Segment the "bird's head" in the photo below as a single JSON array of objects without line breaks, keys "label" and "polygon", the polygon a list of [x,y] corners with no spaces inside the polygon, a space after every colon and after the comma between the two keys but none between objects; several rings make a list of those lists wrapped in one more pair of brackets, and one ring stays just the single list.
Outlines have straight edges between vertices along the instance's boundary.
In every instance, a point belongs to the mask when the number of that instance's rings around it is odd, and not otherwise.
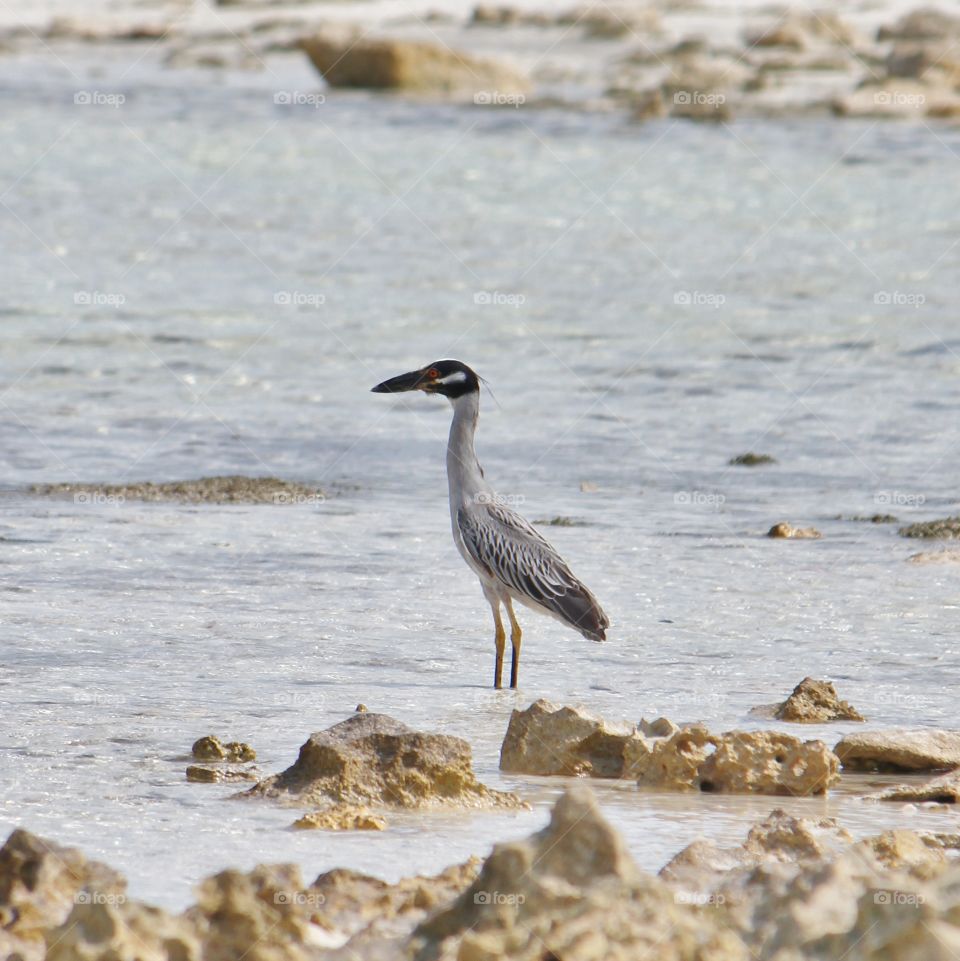
[{"label": "bird's head", "polygon": [[440,360],[414,371],[391,378],[372,388],[372,392],[393,393],[421,390],[431,394],[440,394],[452,400],[473,392],[479,392],[479,377],[470,367],[456,360]]}]

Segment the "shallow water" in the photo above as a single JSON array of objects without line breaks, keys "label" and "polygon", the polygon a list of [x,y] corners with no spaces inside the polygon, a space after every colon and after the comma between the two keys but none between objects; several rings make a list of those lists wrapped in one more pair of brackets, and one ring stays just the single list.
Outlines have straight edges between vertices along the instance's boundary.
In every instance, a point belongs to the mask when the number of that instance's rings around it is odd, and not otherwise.
[{"label": "shallow water", "polygon": [[[496,759],[510,710],[541,696],[631,720],[664,714],[717,727],[764,725],[748,709],[780,699],[803,675],[828,676],[874,725],[952,725],[957,668],[957,568],[906,563],[923,544],[897,538],[896,527],[837,519],[888,511],[906,520],[956,512],[958,378],[956,129],[812,121],[703,126],[524,110],[483,111],[354,96],[331,97],[321,107],[275,105],[275,91],[313,92],[316,84],[299,60],[279,61],[268,74],[211,87],[105,59],[95,68],[6,62],[0,75],[0,175],[9,212],[0,240],[5,299],[0,357],[0,441],[5,456],[0,545],[2,831],[20,824],[121,867],[135,896],[177,907],[198,879],[225,866],[296,860],[308,878],[339,864],[393,877],[436,869],[542,824],[562,781],[499,776]],[[207,732],[251,741],[266,773],[287,767],[308,734],[348,716],[358,701],[415,726],[467,737],[481,778],[535,801],[531,814],[396,815],[382,836],[289,832],[293,811],[228,799],[236,788],[185,783],[189,744]],[[577,524],[546,531],[604,603],[613,624],[603,647],[527,613],[521,692],[490,690],[493,655],[488,607],[450,540],[443,458],[450,409],[437,398],[392,399],[367,393],[380,379],[446,355],[467,360],[489,380],[477,446],[489,477],[533,519],[570,516]],[[700,834],[735,843],[770,808],[837,813],[851,830],[955,826],[954,815],[868,804],[844,793],[814,801],[639,795],[630,784],[596,784],[604,807],[649,870]],[[36,499],[25,486],[40,481],[172,479],[221,473],[272,474],[323,485],[322,504],[197,507]],[[761,534],[780,519],[822,530],[821,541],[773,542]],[[76,90],[125,92],[122,107],[73,104]],[[728,468],[726,460],[749,449],[777,457],[772,468]],[[809,729],[831,742],[853,724]]]}]

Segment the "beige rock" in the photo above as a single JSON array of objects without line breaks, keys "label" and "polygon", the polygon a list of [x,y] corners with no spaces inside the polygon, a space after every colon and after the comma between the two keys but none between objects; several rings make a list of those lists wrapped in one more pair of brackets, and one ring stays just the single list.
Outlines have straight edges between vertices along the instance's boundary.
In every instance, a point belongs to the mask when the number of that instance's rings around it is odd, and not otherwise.
[{"label": "beige rock", "polygon": [[960,550],[955,549],[951,550],[926,551],[913,554],[908,557],[908,562],[920,565],[929,565],[952,564],[960,563]]},{"label": "beige rock", "polygon": [[444,735],[417,732],[389,716],[363,711],[323,732],[313,734],[302,746],[297,761],[282,773],[262,780],[245,795],[265,797],[324,809],[336,804],[374,805],[396,808],[415,808],[445,806],[476,808],[521,808],[527,806],[515,795],[490,789],[478,781],[472,769],[471,748],[465,740]]},{"label": "beige rock", "polygon": [[542,961],[549,958],[570,961],[744,961],[748,958],[740,939],[727,930],[715,913],[700,912],[681,902],[666,884],[637,870],[621,838],[601,816],[591,791],[579,784],[566,792],[556,804],[548,827],[525,840],[497,845],[471,886],[446,909],[440,911],[416,928],[408,945],[409,958],[467,961]]},{"label": "beige rock", "polygon": [[60,925],[77,905],[99,900],[124,898],[126,883],[119,873],[96,861],[90,861],[78,850],[62,846],[20,829],[15,829],[0,849],[0,952],[10,959],[19,955],[26,961],[39,961],[45,956],[44,935],[46,930]]},{"label": "beige rock", "polygon": [[182,917],[175,917],[158,908],[123,900],[100,900],[77,905],[64,923],[48,932],[46,961],[174,961],[202,961],[201,935],[195,923]]},{"label": "beige rock", "polygon": [[866,771],[879,770],[928,771],[960,767],[960,732],[934,729],[907,730],[899,729],[854,732],[845,736],[836,744],[834,750],[845,769]]},{"label": "beige rock", "polygon": [[340,934],[344,941],[343,952],[347,959],[366,958],[365,945],[380,939],[409,935],[413,928],[439,907],[448,905],[475,880],[481,865],[480,858],[474,857],[463,864],[453,865],[437,875],[426,877],[420,876],[404,878],[392,885],[378,878],[345,869],[336,869],[320,875],[307,891],[323,907],[315,919],[329,930]]},{"label": "beige rock", "polygon": [[790,695],[774,712],[774,717],[780,720],[797,723],[816,723],[839,720],[865,721],[864,717],[848,702],[840,700],[833,684],[827,681],[820,681],[807,677],[798,684]]},{"label": "beige rock", "polygon": [[348,830],[384,830],[388,824],[385,819],[364,806],[346,805],[337,805],[325,810],[308,813],[294,822],[293,827],[299,829]]},{"label": "beige rock", "polygon": [[700,724],[681,729],[671,737],[652,742],[649,753],[637,759],[634,768],[640,786],[669,790],[695,790],[724,793],[754,793],[801,796],[823,794],[839,779],[839,763],[835,755],[820,741],[803,741],[788,734],[766,731],[734,731],[715,736]]},{"label": "beige rock", "polygon": [[917,522],[900,528],[898,532],[901,536],[912,538],[949,539],[960,538],[960,516],[953,516],[931,521]]},{"label": "beige rock", "polygon": [[513,95],[526,94],[530,83],[521,74],[504,64],[454,51],[442,45],[425,42],[390,39],[359,39],[343,40],[322,35],[303,39],[302,46],[315,67],[331,87],[390,89],[432,94]]},{"label": "beige rock", "polygon": [[197,783],[226,783],[258,780],[257,770],[210,764],[191,765],[186,768],[186,780]]},{"label": "beige rock", "polygon": [[792,735],[769,731],[746,732],[729,732],[724,734],[715,751],[707,757],[698,772],[700,790],[727,793],[755,793],[777,795],[806,796],[823,794],[839,780],[839,759],[821,740],[801,741]]},{"label": "beige rock", "polygon": [[661,737],[668,737],[674,734],[679,730],[679,726],[672,721],[665,717],[659,717],[650,722],[642,718],[638,726],[639,731],[643,736],[648,738]]},{"label": "beige rock", "polygon": [[645,751],[643,739],[632,725],[612,725],[578,708],[560,707],[542,699],[533,703],[526,710],[513,710],[501,750],[500,769],[507,772],[540,775],[585,775],[615,778],[624,776],[625,753],[630,742],[640,742],[638,750]]},{"label": "beige rock", "polygon": [[849,47],[859,40],[852,28],[831,11],[824,10],[810,13],[795,12],[787,15],[765,29],[754,31],[746,36],[746,42],[749,47],[765,48],[770,47],[786,48],[794,50],[804,50],[816,44],[828,44]]},{"label": "beige rock", "polygon": [[192,747],[192,756],[196,759],[202,761],[230,761],[247,762],[256,760],[256,753],[250,745],[243,742],[228,742],[224,744],[214,735],[208,735],[197,740]]},{"label": "beige rock", "polygon": [[952,770],[940,776],[919,783],[901,784],[888,787],[870,797],[877,800],[908,802],[933,802],[943,804],[953,804],[960,803],[960,771]]},{"label": "beige rock", "polygon": [[904,15],[896,24],[881,27],[878,32],[878,40],[940,40],[944,38],[960,35],[960,17],[954,16],[934,8],[921,8]]},{"label": "beige rock", "polygon": [[817,539],[822,536],[820,532],[814,528],[797,528],[786,522],[781,522],[771,527],[767,534],[768,537],[776,539]]}]

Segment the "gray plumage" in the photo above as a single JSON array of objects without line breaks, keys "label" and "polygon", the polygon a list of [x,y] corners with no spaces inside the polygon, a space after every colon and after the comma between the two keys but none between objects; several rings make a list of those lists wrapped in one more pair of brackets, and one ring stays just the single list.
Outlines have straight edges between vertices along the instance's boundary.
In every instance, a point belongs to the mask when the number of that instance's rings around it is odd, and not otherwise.
[{"label": "gray plumage", "polygon": [[548,541],[520,515],[503,504],[483,501],[474,505],[473,509],[458,508],[457,522],[464,546],[477,564],[481,565],[488,576],[501,582],[514,599],[564,621],[590,640],[603,641],[609,622],[593,594],[573,574],[566,563]]}]

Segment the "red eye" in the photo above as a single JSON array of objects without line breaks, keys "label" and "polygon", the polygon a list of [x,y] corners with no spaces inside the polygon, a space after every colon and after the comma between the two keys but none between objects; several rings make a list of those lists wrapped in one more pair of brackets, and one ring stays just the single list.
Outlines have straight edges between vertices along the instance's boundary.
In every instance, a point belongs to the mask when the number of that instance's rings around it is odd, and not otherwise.
[{"label": "red eye", "polygon": [[427,377],[432,380],[437,380],[440,376],[439,372],[436,368],[432,368],[427,371]]}]

